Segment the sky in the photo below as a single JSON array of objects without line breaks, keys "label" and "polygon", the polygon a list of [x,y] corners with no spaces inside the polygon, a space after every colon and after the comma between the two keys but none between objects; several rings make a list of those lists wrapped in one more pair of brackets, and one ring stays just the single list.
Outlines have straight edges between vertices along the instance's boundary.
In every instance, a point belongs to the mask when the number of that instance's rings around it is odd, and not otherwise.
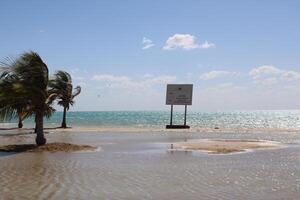
[{"label": "sky", "polygon": [[0,59],[4,59],[8,56],[17,56],[26,51],[31,50],[38,52],[49,68],[51,75],[57,70],[65,70],[72,75],[74,86],[81,85],[82,93],[75,99],[76,105],[70,109],[76,111],[143,110],[168,110],[169,106],[165,106],[166,83],[194,83],[193,105],[188,109],[196,111],[262,110],[300,109],[300,1],[294,0],[279,1],[257,0],[242,1],[238,0],[187,0],[183,1],[155,0],[89,0],[85,1],[73,0],[56,0],[52,1],[38,0],[30,0],[24,1],[10,0],[0,2],[0,39],[1,43]]}]

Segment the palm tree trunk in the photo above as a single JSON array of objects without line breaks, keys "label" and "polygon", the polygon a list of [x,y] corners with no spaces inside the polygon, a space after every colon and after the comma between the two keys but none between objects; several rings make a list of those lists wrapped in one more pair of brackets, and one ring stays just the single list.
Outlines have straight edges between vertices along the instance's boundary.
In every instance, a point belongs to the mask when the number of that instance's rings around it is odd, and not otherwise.
[{"label": "palm tree trunk", "polygon": [[36,126],[37,122],[37,116],[35,114],[35,122],[34,133],[37,133],[37,124]]},{"label": "palm tree trunk", "polygon": [[67,110],[65,106],[64,108],[63,113],[63,120],[61,126],[63,128],[67,128],[66,121],[66,114]]},{"label": "palm tree trunk", "polygon": [[44,137],[43,126],[43,112],[42,110],[38,110],[36,113],[36,135],[37,133],[36,140],[36,144],[39,146],[46,144],[46,138]]},{"label": "palm tree trunk", "polygon": [[23,127],[22,118],[21,116],[18,116],[19,121],[18,124],[18,128],[22,128]]}]

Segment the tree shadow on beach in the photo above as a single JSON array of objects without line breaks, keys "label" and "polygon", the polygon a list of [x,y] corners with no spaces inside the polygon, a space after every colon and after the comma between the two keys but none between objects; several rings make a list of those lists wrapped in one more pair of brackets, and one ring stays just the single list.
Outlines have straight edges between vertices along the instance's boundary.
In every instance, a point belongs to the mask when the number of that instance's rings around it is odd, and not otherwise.
[{"label": "tree shadow on beach", "polygon": [[0,149],[0,157],[9,156],[10,156],[24,152],[29,151],[37,147],[35,146],[37,145],[29,144],[23,144],[21,145],[11,145],[1,146]]},{"label": "tree shadow on beach", "polygon": [[0,152],[12,152],[16,153],[29,151],[34,149],[37,148],[37,145],[33,144],[22,144],[18,145],[8,145],[1,147],[0,148]]},{"label": "tree shadow on beach", "polygon": [[89,151],[97,149],[97,147],[94,147],[89,145],[75,144],[67,143],[53,142],[55,143],[50,143],[40,146],[39,146],[35,144],[16,144],[0,146],[0,155],[4,156],[13,155],[17,153],[30,152],[65,152],[84,151]]}]

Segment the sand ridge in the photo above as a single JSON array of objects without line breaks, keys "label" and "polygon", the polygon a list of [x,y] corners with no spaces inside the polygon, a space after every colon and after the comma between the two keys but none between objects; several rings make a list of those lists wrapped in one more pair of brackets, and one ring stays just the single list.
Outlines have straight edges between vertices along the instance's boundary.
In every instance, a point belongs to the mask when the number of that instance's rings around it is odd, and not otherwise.
[{"label": "sand ridge", "polygon": [[259,140],[252,140],[230,139],[213,139],[211,140],[203,139],[201,140],[191,140],[191,141],[175,143],[172,145],[174,150],[183,150],[200,151],[204,151],[209,153],[218,154],[222,154],[238,152],[243,152],[247,150],[256,149],[262,149],[279,147],[279,143],[271,141]]}]

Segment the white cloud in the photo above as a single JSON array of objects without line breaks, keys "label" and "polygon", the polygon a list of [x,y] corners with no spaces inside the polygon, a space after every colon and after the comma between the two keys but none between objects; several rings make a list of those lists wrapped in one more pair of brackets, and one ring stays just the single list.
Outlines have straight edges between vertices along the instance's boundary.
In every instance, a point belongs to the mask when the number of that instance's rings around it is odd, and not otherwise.
[{"label": "white cloud", "polygon": [[256,83],[260,83],[264,85],[273,85],[278,83],[278,79],[274,77],[270,77],[268,78],[264,78],[266,79],[256,81]]},{"label": "white cloud", "polygon": [[85,78],[81,76],[76,76],[78,75],[71,74],[71,76],[73,80],[77,80],[80,81],[81,80],[85,80]]},{"label": "white cloud", "polygon": [[143,81],[141,82],[148,85],[152,85],[165,84],[174,82],[176,80],[176,76],[156,76],[158,77],[154,77],[146,79]]},{"label": "white cloud", "polygon": [[92,80],[99,81],[103,83],[103,87],[116,88],[131,88],[136,87],[136,85],[129,77],[125,76],[118,76],[107,74],[100,74],[98,75],[94,75],[92,78]]},{"label": "white cloud", "polygon": [[152,40],[151,40],[148,38],[144,37],[142,41],[143,46],[142,49],[145,50],[150,48],[154,46],[155,45]]},{"label": "white cloud", "polygon": [[162,76],[143,76],[142,79],[133,80],[133,79],[126,76],[118,76],[106,74],[98,75],[93,75],[92,80],[105,82],[107,87],[116,88],[134,88],[132,89],[140,88],[151,87],[156,85],[160,85],[174,82],[176,80],[176,76],[170,76],[166,75]]},{"label": "white cloud", "polygon": [[213,93],[218,94],[231,91],[229,92],[239,91],[247,89],[247,88],[243,86],[235,85],[235,84],[231,82],[226,82],[228,83],[222,83],[215,86],[205,88],[204,90],[207,91],[209,91]]},{"label": "white cloud", "polygon": [[205,49],[210,48],[216,46],[212,43],[210,43],[206,41],[202,44],[198,44],[195,36],[188,34],[174,34],[174,35],[168,38],[163,48],[165,50],[171,50],[180,49],[189,50],[201,48]]},{"label": "white cloud", "polygon": [[148,74],[144,74],[143,77],[144,78],[152,78],[154,75],[147,73]]},{"label": "white cloud", "polygon": [[108,74],[102,74],[100,75],[94,75],[92,78],[92,80],[100,81],[111,82],[127,82],[131,80],[128,77],[124,76],[116,76]]},{"label": "white cloud", "polygon": [[276,75],[281,73],[282,71],[279,69],[273,66],[269,65],[264,65],[262,66],[261,66],[257,68],[252,69],[249,74],[255,79],[257,79],[263,76],[268,75]]},{"label": "white cloud", "polygon": [[279,82],[280,80],[285,81],[293,81],[300,80],[300,73],[298,72],[293,71],[283,70],[271,65],[265,65],[252,69],[249,73],[249,74],[253,79],[255,83],[266,85],[273,85]]},{"label": "white cloud", "polygon": [[300,74],[299,72],[291,71],[284,71],[282,75],[282,78],[286,80],[291,81],[300,80]]},{"label": "white cloud", "polygon": [[204,43],[200,45],[200,48],[206,49],[215,47],[215,44],[214,43],[210,43],[207,41],[204,42]]},{"label": "white cloud", "polygon": [[222,71],[214,71],[216,70],[212,71],[202,74],[200,77],[201,80],[211,80],[216,78],[223,77],[227,75],[233,75],[237,74],[236,72]]},{"label": "white cloud", "polygon": [[193,49],[198,48],[198,46],[196,42],[196,38],[193,36],[189,34],[175,34],[167,39],[165,46],[162,48],[166,50],[171,50],[175,49],[180,48],[187,50],[189,50]]}]

